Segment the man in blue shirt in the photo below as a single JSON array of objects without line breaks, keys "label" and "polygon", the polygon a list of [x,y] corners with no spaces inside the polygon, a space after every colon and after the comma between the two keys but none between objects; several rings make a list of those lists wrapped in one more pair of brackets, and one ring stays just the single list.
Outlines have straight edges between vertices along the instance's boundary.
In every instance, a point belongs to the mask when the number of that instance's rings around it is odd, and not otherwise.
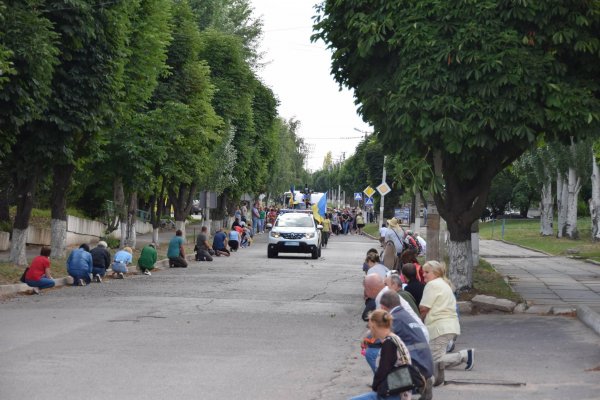
[{"label": "man in blue shirt", "polygon": [[90,283],[93,266],[93,262],[89,247],[87,244],[82,244],[79,248],[72,251],[67,260],[67,270],[69,275],[73,277],[73,286],[84,286]]},{"label": "man in blue shirt", "polygon": [[227,235],[224,233],[222,228],[219,228],[215,234],[213,240],[213,244],[212,246],[217,256],[221,256],[222,255],[226,256],[230,256],[230,252],[227,248]]},{"label": "man in blue shirt", "polygon": [[188,264],[185,258],[185,251],[183,246],[185,242],[182,236],[182,231],[177,229],[176,235],[170,240],[167,253],[167,257],[169,258],[169,267],[174,268],[180,267],[181,268],[187,268]]}]

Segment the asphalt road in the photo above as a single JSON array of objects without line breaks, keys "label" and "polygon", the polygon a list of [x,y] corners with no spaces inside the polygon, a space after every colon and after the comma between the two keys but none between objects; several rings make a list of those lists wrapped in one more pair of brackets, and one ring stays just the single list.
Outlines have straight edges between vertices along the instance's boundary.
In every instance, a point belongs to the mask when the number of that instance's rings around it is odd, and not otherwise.
[{"label": "asphalt road", "polygon": [[[365,326],[360,319],[362,300],[362,257],[375,242],[362,237],[333,238],[320,260],[299,256],[268,260],[263,236],[255,245],[228,258],[218,258],[212,263],[192,263],[189,269],[161,270],[150,277],[140,276],[84,287],[71,287],[51,291],[41,296],[21,296],[0,303],[0,399],[247,399],[254,400],[287,399],[345,399],[368,390],[371,374],[357,347]],[[434,391],[435,399],[599,399],[600,371],[587,371],[600,367],[600,344],[597,336],[574,318],[488,315],[462,318],[463,335],[459,339],[458,347],[476,347],[476,365],[473,371],[446,371],[446,380],[454,382]]]}]

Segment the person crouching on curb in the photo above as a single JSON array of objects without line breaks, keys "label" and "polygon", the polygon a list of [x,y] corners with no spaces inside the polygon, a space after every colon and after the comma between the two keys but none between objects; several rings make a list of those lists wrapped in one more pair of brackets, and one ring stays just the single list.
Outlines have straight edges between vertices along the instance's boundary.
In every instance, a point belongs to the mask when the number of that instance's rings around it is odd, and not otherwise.
[{"label": "person crouching on curb", "polygon": [[51,253],[51,249],[45,246],[41,248],[40,255],[33,259],[25,275],[25,283],[32,288],[35,294],[40,294],[40,289],[44,289],[54,287],[55,283],[50,272],[50,262],[49,257]]},{"label": "person crouching on curb", "polygon": [[[403,342],[396,334],[392,332],[392,317],[389,312],[380,309],[373,311],[370,315],[368,325],[373,337],[381,341],[381,348],[377,366],[371,386],[373,391],[351,398],[351,400],[411,400],[411,391],[385,397],[378,395],[378,390],[380,386],[385,380],[394,367],[407,363],[411,363],[410,353]],[[404,360],[399,360],[397,355],[402,355]]]},{"label": "person crouching on curb", "polygon": [[110,253],[107,249],[108,245],[105,241],[99,241],[96,247],[89,252],[92,256],[93,266],[92,271],[94,280],[99,283],[102,283],[102,278],[106,275],[106,270],[110,267],[111,263],[111,257]]},{"label": "person crouching on curb", "polygon": [[138,268],[142,271],[144,275],[151,275],[151,271],[154,267],[157,260],[157,254],[156,247],[155,243],[151,243],[144,247],[141,252],[140,256],[138,260]]},{"label": "person crouching on curb", "polygon": [[126,247],[115,254],[114,261],[112,265],[113,273],[113,277],[117,277],[120,279],[124,279],[124,275],[128,272],[127,266],[132,262],[132,250],[130,247]]},{"label": "person crouching on curb", "polygon": [[72,251],[67,260],[67,272],[73,279],[73,286],[85,286],[90,283],[93,266],[92,256],[89,252],[90,250],[88,244],[83,243],[79,248]]}]

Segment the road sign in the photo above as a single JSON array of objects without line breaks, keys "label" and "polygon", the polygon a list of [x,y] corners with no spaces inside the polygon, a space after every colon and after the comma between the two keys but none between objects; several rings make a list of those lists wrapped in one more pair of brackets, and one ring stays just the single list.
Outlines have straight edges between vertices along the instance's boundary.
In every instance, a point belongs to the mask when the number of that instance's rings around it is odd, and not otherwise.
[{"label": "road sign", "polygon": [[367,206],[371,205],[372,206],[374,204],[373,199],[372,197],[367,197],[365,200],[365,201],[364,205]]},{"label": "road sign", "polygon": [[354,200],[361,201],[362,199],[362,194],[360,192],[356,192],[355,194],[354,192]]},{"label": "road sign", "polygon": [[375,191],[370,185],[368,186],[363,191],[363,192],[368,198],[372,197],[375,192]]},{"label": "road sign", "polygon": [[385,182],[383,182],[376,188],[379,193],[383,196],[387,195],[391,190],[391,189],[387,183]]}]

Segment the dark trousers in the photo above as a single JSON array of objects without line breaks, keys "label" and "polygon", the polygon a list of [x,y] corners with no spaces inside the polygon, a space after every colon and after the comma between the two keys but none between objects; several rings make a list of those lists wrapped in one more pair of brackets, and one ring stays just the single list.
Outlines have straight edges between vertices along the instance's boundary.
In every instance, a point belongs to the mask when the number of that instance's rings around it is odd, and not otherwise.
[{"label": "dark trousers", "polygon": [[169,266],[173,268],[186,268],[188,265],[187,261],[181,256],[177,257],[171,258],[169,258]]}]

